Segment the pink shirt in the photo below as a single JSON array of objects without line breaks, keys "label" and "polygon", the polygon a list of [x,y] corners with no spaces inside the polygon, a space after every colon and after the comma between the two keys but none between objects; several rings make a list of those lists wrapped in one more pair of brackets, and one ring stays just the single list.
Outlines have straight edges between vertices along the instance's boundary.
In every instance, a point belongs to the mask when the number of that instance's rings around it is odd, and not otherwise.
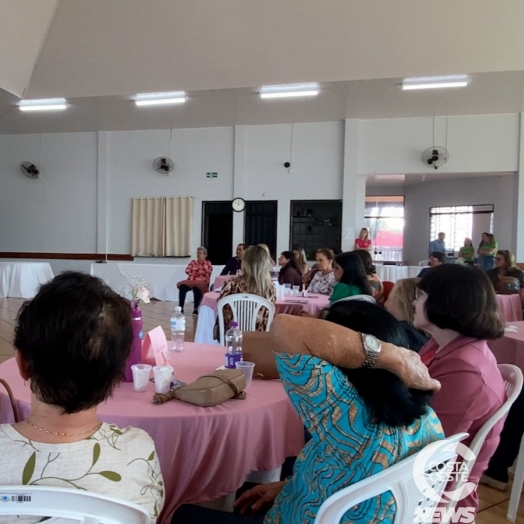
[{"label": "pink shirt", "polygon": [[367,249],[370,247],[371,247],[372,242],[370,239],[366,239],[356,238],[355,240],[355,244],[361,249]]},{"label": "pink shirt", "polygon": [[[470,436],[462,442],[468,446],[480,428],[502,405],[506,399],[504,382],[498,369],[496,360],[486,341],[459,336],[437,353],[427,366],[431,377],[440,381],[442,388],[433,396],[432,407],[441,421],[446,437],[461,432],[467,432]],[[487,468],[489,460],[498,446],[500,433],[505,419],[501,419],[494,427],[485,440],[468,479],[477,484],[482,474]],[[476,490],[467,497],[458,503],[456,507],[474,507],[478,510],[478,497]],[[421,358],[433,351],[438,344],[432,338],[420,351]]]}]

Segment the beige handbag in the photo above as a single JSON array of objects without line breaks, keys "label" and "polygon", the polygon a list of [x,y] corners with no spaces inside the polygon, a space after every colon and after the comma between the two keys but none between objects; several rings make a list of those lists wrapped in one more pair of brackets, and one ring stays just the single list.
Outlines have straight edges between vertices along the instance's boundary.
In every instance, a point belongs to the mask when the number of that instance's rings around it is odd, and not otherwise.
[{"label": "beige handbag", "polygon": [[246,386],[245,375],[241,370],[231,369],[224,370],[219,370],[201,377],[194,382],[190,384],[180,387],[173,391],[173,394],[176,399],[180,400],[204,407],[215,406],[231,398],[242,399],[246,398],[244,390]]}]

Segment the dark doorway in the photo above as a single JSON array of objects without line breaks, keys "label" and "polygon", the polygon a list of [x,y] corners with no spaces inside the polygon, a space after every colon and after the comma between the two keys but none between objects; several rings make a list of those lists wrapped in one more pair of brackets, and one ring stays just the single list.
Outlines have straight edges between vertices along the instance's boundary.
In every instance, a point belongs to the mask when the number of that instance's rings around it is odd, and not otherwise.
[{"label": "dark doorway", "polygon": [[231,202],[225,202],[203,202],[202,245],[208,249],[208,259],[215,265],[224,265],[232,255],[233,217],[233,212]]},{"label": "dark doorway", "polygon": [[244,241],[246,245],[255,245],[261,243],[267,244],[273,258],[276,256],[277,242],[277,201],[247,201],[246,204],[244,228]]}]

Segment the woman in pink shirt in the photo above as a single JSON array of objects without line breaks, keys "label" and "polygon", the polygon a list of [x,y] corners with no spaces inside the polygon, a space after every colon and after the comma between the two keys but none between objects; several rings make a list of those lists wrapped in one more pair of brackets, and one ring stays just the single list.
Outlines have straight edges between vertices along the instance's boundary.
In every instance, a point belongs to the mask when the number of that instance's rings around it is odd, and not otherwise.
[{"label": "woman in pink shirt", "polygon": [[355,239],[354,249],[357,250],[361,249],[369,251],[373,250],[372,249],[372,242],[370,238],[370,231],[366,228],[362,228],[359,233],[359,237]]},{"label": "woman in pink shirt", "polygon": [[184,312],[185,299],[187,291],[193,290],[194,300],[194,308],[193,315],[198,315],[198,309],[203,294],[209,291],[210,280],[213,268],[211,262],[207,259],[207,250],[204,246],[197,249],[197,259],[190,262],[185,271],[189,279],[178,282],[177,286],[179,290],[179,304]]},{"label": "woman in pink shirt", "polygon": [[[432,269],[417,285],[417,297],[414,302],[415,311],[414,326],[429,333],[432,337],[419,353],[422,360],[428,367],[430,375],[441,383],[441,390],[435,393],[431,405],[441,421],[446,437],[461,432],[467,432],[470,436],[462,442],[468,446],[480,428],[506,401],[505,387],[494,356],[487,344],[487,340],[499,338],[503,335],[503,326],[500,321],[497,300],[490,281],[484,273],[476,268],[450,264],[445,264]],[[488,435],[469,475],[469,481],[477,484],[497,446],[504,421],[500,420]],[[458,503],[457,507],[478,509],[478,498],[476,490]]]}]

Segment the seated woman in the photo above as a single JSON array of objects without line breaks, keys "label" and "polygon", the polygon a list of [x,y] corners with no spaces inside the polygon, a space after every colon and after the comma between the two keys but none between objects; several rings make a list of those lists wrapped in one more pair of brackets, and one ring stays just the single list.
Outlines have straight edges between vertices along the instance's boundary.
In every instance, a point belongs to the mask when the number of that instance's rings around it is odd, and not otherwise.
[{"label": "seated woman", "polygon": [[[275,287],[270,277],[271,259],[267,251],[263,248],[259,246],[252,246],[245,251],[242,262],[242,275],[232,279],[225,284],[219,296],[219,299],[233,294],[246,293],[257,295],[262,297],[274,303],[276,299]],[[256,326],[256,331],[265,331],[267,324],[269,311],[264,307],[259,310]],[[228,327],[233,319],[232,309],[228,306],[223,307],[224,325]],[[218,325],[218,318],[214,328],[214,339],[219,340]]]},{"label": "seated woman", "polygon": [[[502,405],[506,399],[505,387],[494,356],[486,342],[503,336],[503,327],[499,317],[497,300],[489,279],[480,269],[454,264],[447,264],[434,268],[418,283],[415,303],[414,326],[430,334],[433,338],[420,350],[420,357],[427,366],[432,377],[441,382],[441,390],[436,393],[431,404],[441,421],[447,436],[466,431],[470,436],[462,442],[468,446],[480,428]],[[477,484],[498,444],[503,424],[501,419],[488,434],[469,476],[469,481]],[[476,490],[459,502],[457,507],[478,508],[478,499]]]},{"label": "seated woman", "polygon": [[375,291],[374,297],[378,303],[382,304],[383,300],[383,296],[384,288],[382,283],[380,279],[376,273],[376,269],[373,263],[372,257],[369,252],[365,250],[360,249],[353,252],[360,257],[364,265],[365,271],[369,282],[371,286]]},{"label": "seated woman", "polygon": [[373,296],[373,289],[368,280],[362,260],[355,252],[345,252],[335,257],[334,266],[334,274],[336,282],[329,300],[332,303],[345,298],[361,294]]},{"label": "seated woman", "polygon": [[514,255],[508,250],[500,250],[496,252],[495,261],[495,268],[488,270],[486,273],[492,283],[497,294],[520,294],[522,300],[524,303],[524,272],[516,266]]},{"label": "seated woman", "polygon": [[295,257],[297,263],[297,267],[302,277],[304,277],[310,270],[310,269],[304,249],[300,246],[295,246],[292,251]]},{"label": "seated woman", "polygon": [[207,250],[204,246],[197,249],[197,259],[190,262],[185,271],[189,279],[176,283],[179,290],[179,305],[182,309],[182,313],[184,313],[184,308],[186,295],[189,290],[193,290],[194,302],[194,306],[193,315],[198,315],[198,310],[203,294],[209,291],[210,280],[213,268],[211,262],[207,260]]},{"label": "seated woman", "polygon": [[334,256],[331,250],[327,248],[322,248],[316,251],[316,271],[308,286],[308,292],[326,295],[331,295],[335,282],[335,276],[333,270],[333,266]]},{"label": "seated woman", "polygon": [[[83,273],[65,272],[43,285],[33,299],[23,304],[18,315],[14,343],[21,378],[29,383],[31,391],[31,409],[26,420],[13,424],[0,424],[0,445],[3,466],[0,470],[0,485],[27,484],[82,489],[122,499],[144,506],[155,523],[164,503],[164,488],[154,443],[143,430],[130,427],[119,428],[113,424],[102,423],[97,415],[97,406],[108,399],[122,378],[133,339],[130,304],[98,279]],[[19,522],[18,517],[8,518],[1,522]],[[22,522],[39,522],[40,518],[34,517]]]},{"label": "seated woman", "polygon": [[413,326],[414,316],[414,308],[413,303],[415,299],[417,285],[421,280],[417,278],[407,278],[398,280],[395,284],[384,306],[386,310],[396,318],[407,335],[409,343],[408,348],[418,352],[427,343],[428,339],[425,333],[421,332]]},{"label": "seated woman", "polygon": [[221,276],[228,275],[237,275],[241,268],[241,265],[244,252],[244,244],[243,243],[237,245],[236,252],[236,256],[230,258],[226,263],[224,267],[221,272]]},{"label": "seated woman", "polygon": [[[341,489],[377,473],[418,451],[430,443],[443,438],[440,422],[429,405],[431,393],[423,390],[437,386],[426,381],[413,382],[405,376],[399,376],[399,370],[406,365],[410,370],[420,369],[425,378],[427,372],[415,353],[393,344],[406,344],[406,338],[393,317],[381,308],[369,303],[348,301],[333,305],[329,314],[330,322],[287,315],[277,316],[271,328],[277,368],[287,393],[312,437],[296,460],[292,476],[285,481],[258,486],[244,493],[235,504],[236,509],[246,515],[268,511],[266,517],[223,516],[193,507],[181,508],[172,523],[198,522],[229,523],[255,522],[297,524],[312,524],[322,503]],[[394,523],[396,508],[391,492],[387,492],[346,511],[341,523]],[[362,344],[377,340],[375,336],[382,338],[381,350],[375,365]],[[373,367],[363,368],[365,361]],[[363,336],[351,329],[368,334]]]},{"label": "seated woman", "polygon": [[302,286],[302,277],[298,268],[295,256],[292,251],[284,251],[279,258],[278,262],[281,267],[279,274],[278,279],[279,284],[289,284],[293,286]]}]

